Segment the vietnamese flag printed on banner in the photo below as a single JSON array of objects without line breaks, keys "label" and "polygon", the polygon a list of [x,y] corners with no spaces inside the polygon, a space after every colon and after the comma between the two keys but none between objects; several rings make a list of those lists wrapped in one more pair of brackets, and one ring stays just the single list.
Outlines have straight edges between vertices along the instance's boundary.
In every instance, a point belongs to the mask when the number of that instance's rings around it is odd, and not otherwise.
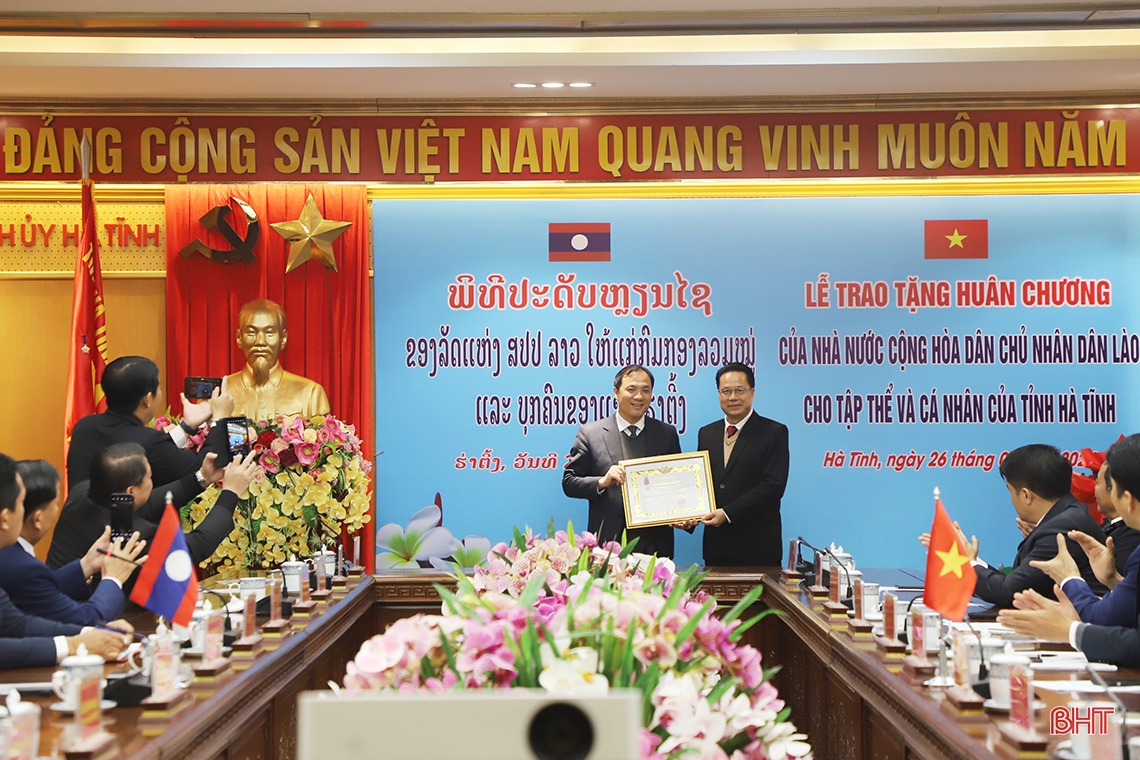
[{"label": "vietnamese flag printed on banner", "polygon": [[988,220],[925,220],[925,236],[924,259],[988,259]]},{"label": "vietnamese flag printed on banner", "polygon": [[947,618],[957,621],[962,621],[976,585],[976,574],[966,550],[940,500],[935,498],[935,514],[930,536],[925,577],[924,604]]}]

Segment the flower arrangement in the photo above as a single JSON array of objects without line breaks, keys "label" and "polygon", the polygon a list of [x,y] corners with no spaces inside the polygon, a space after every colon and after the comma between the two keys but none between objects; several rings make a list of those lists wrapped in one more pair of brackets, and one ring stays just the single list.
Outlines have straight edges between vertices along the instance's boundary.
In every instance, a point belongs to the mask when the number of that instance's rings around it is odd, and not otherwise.
[{"label": "flower arrangement", "polygon": [[[298,417],[253,423],[256,437],[252,452],[265,472],[265,477],[252,483],[248,494],[234,510],[234,529],[205,563],[238,568],[267,568],[288,560],[291,555],[305,556],[331,542],[344,529],[353,534],[371,520],[369,495],[371,463],[361,455],[361,443],[354,428],[327,414],[306,420]],[[221,491],[215,484],[181,510],[184,522],[192,528],[202,523]]]},{"label": "flower arrangement", "polygon": [[603,692],[612,687],[635,688],[642,694],[641,757],[645,760],[674,760],[685,756],[707,760],[742,760],[810,757],[811,749],[804,735],[797,732],[755,648],[740,643],[741,635],[767,613],[742,621],[739,616],[761,595],[759,586],[722,616],[713,616],[717,601],[695,587],[701,579],[694,568],[679,574],[671,561],[632,553],[633,545],[599,544],[591,533],[574,534],[572,527],[540,537],[516,531],[514,543],[494,545],[487,567],[477,567],[472,578],[456,574],[457,591],[436,587],[444,601],[442,615],[419,615],[397,621],[386,632],[367,641],[347,668],[344,688],[353,695],[382,690],[433,690],[528,687],[555,692]]},{"label": "flower arrangement", "polygon": [[377,530],[376,549],[376,569],[416,568],[429,566],[448,571],[485,566],[492,547],[489,539],[475,535],[468,535],[460,542],[442,523],[442,507],[437,493],[437,503],[423,508],[412,515],[406,527],[392,522],[382,526]]}]

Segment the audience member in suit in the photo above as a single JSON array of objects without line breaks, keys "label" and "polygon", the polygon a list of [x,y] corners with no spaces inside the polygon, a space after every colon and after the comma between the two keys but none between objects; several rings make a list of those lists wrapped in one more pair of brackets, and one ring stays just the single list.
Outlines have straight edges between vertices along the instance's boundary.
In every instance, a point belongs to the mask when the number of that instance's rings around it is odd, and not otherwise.
[{"label": "audience member in suit", "polygon": [[[1057,588],[1058,601],[1050,601],[1035,593],[1019,594],[1016,602],[1018,609],[1001,611],[998,621],[1020,633],[1048,641],[1067,641],[1093,661],[1110,663],[1125,667],[1140,667],[1140,620],[1135,616],[1125,625],[1105,625],[1083,622],[1063,589]],[[1116,511],[1131,528],[1140,529],[1140,435],[1133,435],[1113,443],[1106,456],[1105,486],[1111,497]],[[1131,561],[1129,575],[1134,577],[1137,572]]]},{"label": "audience member in suit", "polygon": [[164,511],[167,491],[171,494],[174,508],[180,508],[201,492],[205,486],[225,477],[223,490],[204,521],[185,536],[192,562],[196,564],[208,558],[233,528],[233,510],[259,472],[255,456],[238,456],[223,470],[213,468],[214,454],[207,455],[200,469],[178,481],[154,488],[151,467],[143,447],[135,443],[116,443],[98,452],[91,464],[90,480],[77,484],[68,495],[54,533],[47,563],[50,568],[59,568],[81,557],[111,523],[111,494],[130,493],[135,503],[133,527],[147,543],[152,541]]},{"label": "audience member in suit", "polygon": [[[130,641],[129,632],[82,628],[78,625],[62,623],[24,614],[12,604],[6,593],[0,590],[0,669],[53,666],[70,654],[75,654],[81,644],[90,653],[99,655],[107,660],[114,660]],[[0,549],[15,544],[23,526],[24,498],[25,490],[14,460],[0,453]]]},{"label": "audience member in suit", "polygon": [[1095,495],[1098,510],[1104,515],[1105,520],[1101,527],[1106,537],[1107,557],[1113,561],[1116,574],[1100,579],[1111,588],[1125,575],[1131,556],[1140,545],[1140,531],[1127,525],[1117,511],[1104,480],[1107,464],[1105,462],[1098,471],[1096,480]]},{"label": "audience member in suit", "polygon": [[621,486],[625,479],[625,469],[617,462],[627,459],[680,453],[679,437],[675,428],[648,416],[653,394],[653,375],[639,364],[621,368],[615,377],[614,390],[618,409],[615,415],[580,426],[562,478],[563,491],[569,497],[589,500],[588,530],[598,536],[599,541],[620,541],[624,530],[629,540],[637,539],[636,552],[672,558],[674,551],[673,527],[668,525],[626,530],[625,512]]},{"label": "audience member in suit", "polygon": [[[109,526],[82,557],[54,571],[36,557],[34,547],[55,525],[60,512],[60,475],[51,464],[43,460],[19,461],[17,468],[25,487],[23,528],[17,542],[0,550],[0,586],[19,609],[28,614],[65,623],[95,625],[115,620],[126,606],[123,585],[145,558],[139,559],[146,543],[136,536],[126,541],[111,542]],[[97,572],[102,578],[94,586],[88,583]]]},{"label": "audience member in suit", "polygon": [[[148,426],[163,408],[163,398],[158,369],[154,362],[144,357],[129,356],[116,359],[105,368],[100,384],[106,396],[107,412],[84,416],[74,425],[66,463],[68,489],[89,478],[91,462],[98,451],[113,443],[134,442],[144,447],[156,481],[160,483],[173,482],[192,474],[199,469],[207,451],[223,456],[222,463],[228,461],[228,442],[225,430],[218,426],[211,430],[201,451],[192,452],[182,448],[167,434]],[[212,416],[217,419],[229,416],[233,409],[233,398],[226,389],[221,389],[210,401]]]},{"label": "audience member in suit", "polygon": [[719,369],[716,378],[720,402],[726,418],[702,427],[698,434],[698,450],[709,451],[713,488],[718,508],[704,519],[703,555],[706,566],[777,566],[781,564],[783,546],[780,507],[787,481],[789,465],[788,428],[782,424],[754,413],[752,406],[755,382],[753,370],[743,363],[730,363]]},{"label": "audience member in suit", "polygon": [[[1010,607],[1017,592],[1032,588],[1047,598],[1054,598],[1054,583],[1045,572],[1031,563],[1051,559],[1057,555],[1058,535],[1063,534],[1082,577],[1098,595],[1107,593],[1107,588],[1098,581],[1080,544],[1068,537],[1069,531],[1082,531],[1103,544],[1104,536],[1085,505],[1075,499],[1070,492],[1072,465],[1055,447],[1043,444],[1032,444],[1010,451],[999,467],[1006,484],[1015,510],[1020,519],[1035,526],[1020,544],[1011,570],[1007,575],[978,558],[978,540],[974,536],[967,542],[959,526],[955,524],[977,573],[976,596],[1000,607]],[[929,542],[929,533],[919,538],[926,546]]]}]

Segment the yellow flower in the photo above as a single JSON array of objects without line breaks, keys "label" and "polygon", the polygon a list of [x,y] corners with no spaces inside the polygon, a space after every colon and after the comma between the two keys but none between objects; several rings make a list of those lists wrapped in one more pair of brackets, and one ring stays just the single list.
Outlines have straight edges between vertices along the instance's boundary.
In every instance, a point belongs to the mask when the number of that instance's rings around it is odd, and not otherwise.
[{"label": "yellow flower", "polygon": [[343,458],[338,454],[333,453],[329,456],[326,461],[328,468],[341,468],[344,463]]},{"label": "yellow flower", "polygon": [[278,485],[282,487],[289,487],[292,483],[292,479],[288,473],[283,471],[276,474],[273,479],[276,483]]}]

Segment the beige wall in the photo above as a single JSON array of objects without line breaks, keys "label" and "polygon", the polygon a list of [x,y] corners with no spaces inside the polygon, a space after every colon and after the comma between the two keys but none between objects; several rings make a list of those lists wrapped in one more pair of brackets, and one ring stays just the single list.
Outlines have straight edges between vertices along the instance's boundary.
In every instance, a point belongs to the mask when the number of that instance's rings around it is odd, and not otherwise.
[{"label": "beige wall", "polygon": [[[66,279],[2,279],[0,287],[0,451],[19,459],[44,459],[52,463],[63,473],[63,435],[73,282]],[[165,371],[166,341],[165,279],[105,279],[109,357],[132,354],[150,357]],[[47,538],[37,547],[44,556],[50,542]]]}]

